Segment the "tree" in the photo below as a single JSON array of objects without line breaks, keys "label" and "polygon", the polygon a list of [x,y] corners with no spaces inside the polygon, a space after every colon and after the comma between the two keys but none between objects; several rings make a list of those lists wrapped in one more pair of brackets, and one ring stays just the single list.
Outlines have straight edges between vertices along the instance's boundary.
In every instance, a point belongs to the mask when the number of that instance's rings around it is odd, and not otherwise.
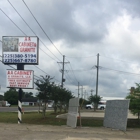
[{"label": "tree", "polygon": [[80,108],[83,109],[83,106],[86,106],[86,104],[90,104],[90,102],[85,99],[81,98],[80,97],[79,102]]},{"label": "tree", "polygon": [[130,90],[130,94],[126,97],[126,99],[130,99],[130,101],[129,108],[132,113],[133,114],[138,116],[138,122],[140,122],[140,82],[139,85],[137,82],[136,85],[136,89],[135,87],[133,92],[132,94]]},{"label": "tree", "polygon": [[74,97],[73,96],[72,93],[68,90],[66,90],[66,89],[59,86],[53,85],[51,92],[50,99],[54,101],[54,111],[56,114],[58,107],[61,113],[63,108],[65,112],[68,110],[68,106],[69,102],[70,99]]},{"label": "tree", "polygon": [[89,103],[94,103],[94,111],[96,111],[98,105],[100,100],[101,100],[101,97],[97,95],[98,96],[94,95],[92,95],[87,99],[91,102]]},{"label": "tree", "polygon": [[27,99],[28,98],[34,98],[33,93],[31,92],[23,92],[22,94],[24,95],[22,97]]},{"label": "tree", "polygon": [[52,83],[51,80],[54,78],[50,78],[52,77],[46,75],[46,77],[42,76],[41,75],[41,79],[37,80],[35,83],[37,87],[36,89],[40,92],[37,95],[38,99],[43,101],[44,105],[43,112],[45,118],[46,106],[46,102],[47,104],[48,100],[53,100],[54,102],[54,106],[53,104],[54,110],[55,114],[56,113],[58,108],[60,109],[60,113],[61,112],[63,108],[66,112],[67,111],[69,100],[70,99],[73,97],[71,92],[59,86],[56,86],[53,81]]},{"label": "tree", "polygon": [[63,108],[65,111],[65,113],[68,109],[69,100],[74,97],[70,91],[65,89],[66,88],[63,89],[62,87],[61,92],[59,97],[60,105],[59,109],[60,107],[60,113],[62,110]]},{"label": "tree", "polygon": [[57,111],[59,99],[59,97],[61,93],[61,87],[59,86],[54,85],[52,88],[51,97],[50,95],[51,100],[55,101],[54,102],[53,106],[55,114]]},{"label": "tree", "polygon": [[4,100],[9,102],[9,103],[13,105],[17,105],[18,103],[18,93],[15,88],[10,88],[9,91],[5,92],[4,95]]},{"label": "tree", "polygon": [[4,100],[4,96],[2,95],[0,95],[0,101]]},{"label": "tree", "polygon": [[44,76],[41,76],[41,79],[37,80],[35,83],[35,85],[38,87],[36,88],[39,92],[37,96],[39,99],[40,100],[42,100],[44,104],[43,110],[43,114],[45,118],[46,116],[46,106],[47,102],[50,98],[51,88],[53,85],[51,82],[52,79],[54,79],[49,76],[47,74],[44,78]]}]

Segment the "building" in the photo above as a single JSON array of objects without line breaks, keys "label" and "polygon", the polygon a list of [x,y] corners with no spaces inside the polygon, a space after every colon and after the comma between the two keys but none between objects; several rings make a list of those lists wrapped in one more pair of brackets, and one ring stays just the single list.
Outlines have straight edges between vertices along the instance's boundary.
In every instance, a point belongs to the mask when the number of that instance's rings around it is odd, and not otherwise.
[{"label": "building", "polygon": [[23,98],[22,101],[22,105],[27,106],[37,106],[38,104],[37,100],[38,102],[38,99],[36,98]]}]

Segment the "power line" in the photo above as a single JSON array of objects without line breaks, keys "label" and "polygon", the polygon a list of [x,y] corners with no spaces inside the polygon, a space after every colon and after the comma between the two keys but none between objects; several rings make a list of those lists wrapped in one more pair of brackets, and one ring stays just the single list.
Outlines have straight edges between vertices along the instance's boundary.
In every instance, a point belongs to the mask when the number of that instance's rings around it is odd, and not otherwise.
[{"label": "power line", "polygon": [[108,68],[107,68],[100,66],[99,67],[100,69],[109,70],[122,73],[126,74],[139,75],[140,75],[140,74],[136,73],[133,73],[124,71],[116,70]]},{"label": "power line", "polygon": [[68,58],[89,58],[97,56],[95,55],[93,56],[82,56],[84,57],[80,56],[82,57],[72,56],[65,56]]},{"label": "power line", "polygon": [[7,18],[11,20],[10,21],[22,32],[25,36],[27,36],[24,32],[24,31],[19,28],[19,26],[7,15],[0,7],[0,9]]},{"label": "power line", "polygon": [[[35,65],[34,66],[46,74],[48,75],[50,75]],[[56,81],[60,82],[60,81],[54,78]]]},{"label": "power line", "polygon": [[99,55],[102,57],[108,58],[109,59],[113,59],[119,61],[120,61],[128,63],[133,63],[129,61],[120,60],[122,59],[117,59],[105,56]]},{"label": "power line", "polygon": [[79,81],[77,79],[72,68],[71,63],[69,63],[72,70],[72,72],[77,82]]},{"label": "power line", "polygon": [[[7,0],[9,3],[20,17],[28,27],[33,33],[36,37],[37,35],[36,34],[26,21],[24,19],[16,9],[9,0]],[[59,60],[47,47],[43,42],[41,39],[39,39],[40,41],[51,53]],[[47,55],[50,57],[48,54]],[[52,56],[51,58],[53,59]]]},{"label": "power line", "polygon": [[48,39],[57,50],[63,57],[63,54],[59,51],[50,38],[40,24],[34,15],[31,11],[29,7],[27,5],[24,0],[22,0],[25,5],[35,20],[44,33]]},{"label": "power line", "polygon": [[[13,66],[9,65],[6,66],[8,66],[14,69],[15,69]],[[0,61],[2,64],[3,62],[0,60]]]},{"label": "power line", "polygon": [[[93,76],[93,71],[91,71],[91,72],[89,80],[89,86],[91,82],[92,81],[94,81],[91,79],[95,78]],[[97,69],[96,68],[96,67],[92,67],[92,70]],[[95,77],[95,74],[94,75]]]},{"label": "power line", "polygon": [[69,71],[69,72],[73,71],[77,72],[76,71],[78,72],[89,71],[93,69],[80,70],[81,69],[77,70],[79,69],[75,70],[66,70],[64,71]]},{"label": "power line", "polygon": [[35,65],[34,66],[46,74],[48,75],[50,74],[48,74],[44,71]]}]

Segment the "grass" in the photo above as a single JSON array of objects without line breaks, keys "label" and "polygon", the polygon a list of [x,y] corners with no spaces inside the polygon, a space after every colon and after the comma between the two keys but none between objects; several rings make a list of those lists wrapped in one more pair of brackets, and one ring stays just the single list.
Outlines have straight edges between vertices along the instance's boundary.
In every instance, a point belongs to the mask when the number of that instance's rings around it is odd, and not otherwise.
[{"label": "grass", "polygon": [[[26,113],[22,115],[22,123],[35,124],[43,124],[58,125],[66,125],[66,120],[62,119],[57,119],[56,116],[58,114],[52,114],[52,112],[47,112],[46,114],[46,118],[43,117],[42,113],[32,112],[26,112]],[[1,112],[0,115],[0,122],[5,123],[17,123],[18,119],[18,113],[16,112]]]},{"label": "grass", "polygon": [[[62,125],[66,125],[66,121],[67,121],[66,119],[56,118],[56,115],[61,114],[59,113],[55,114],[51,112],[47,112],[46,114],[46,118],[43,117],[42,113],[32,112],[26,112],[26,113],[22,115],[22,123],[32,124],[49,125],[57,125],[61,126]],[[0,115],[0,122],[3,123],[17,123],[18,113],[16,112],[1,112]],[[87,118],[83,118],[81,122],[82,122],[82,126],[95,127],[99,127],[103,126],[103,119],[93,118],[95,119]],[[140,123],[139,125],[137,119],[132,119],[134,120],[130,119],[132,120],[128,120],[127,125],[128,128],[140,128]],[[77,122],[77,126],[80,126],[80,121],[78,117]]]}]

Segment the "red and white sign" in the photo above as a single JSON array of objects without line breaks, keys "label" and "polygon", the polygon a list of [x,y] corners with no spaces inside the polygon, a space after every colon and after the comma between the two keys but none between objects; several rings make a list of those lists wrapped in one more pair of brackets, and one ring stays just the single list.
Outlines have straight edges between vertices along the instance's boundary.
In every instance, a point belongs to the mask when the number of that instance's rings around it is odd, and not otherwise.
[{"label": "red and white sign", "polygon": [[33,80],[34,72],[35,71],[29,70],[8,70],[6,71],[7,79],[7,87],[23,88],[30,89],[28,88],[33,88],[34,84],[34,78]]}]

